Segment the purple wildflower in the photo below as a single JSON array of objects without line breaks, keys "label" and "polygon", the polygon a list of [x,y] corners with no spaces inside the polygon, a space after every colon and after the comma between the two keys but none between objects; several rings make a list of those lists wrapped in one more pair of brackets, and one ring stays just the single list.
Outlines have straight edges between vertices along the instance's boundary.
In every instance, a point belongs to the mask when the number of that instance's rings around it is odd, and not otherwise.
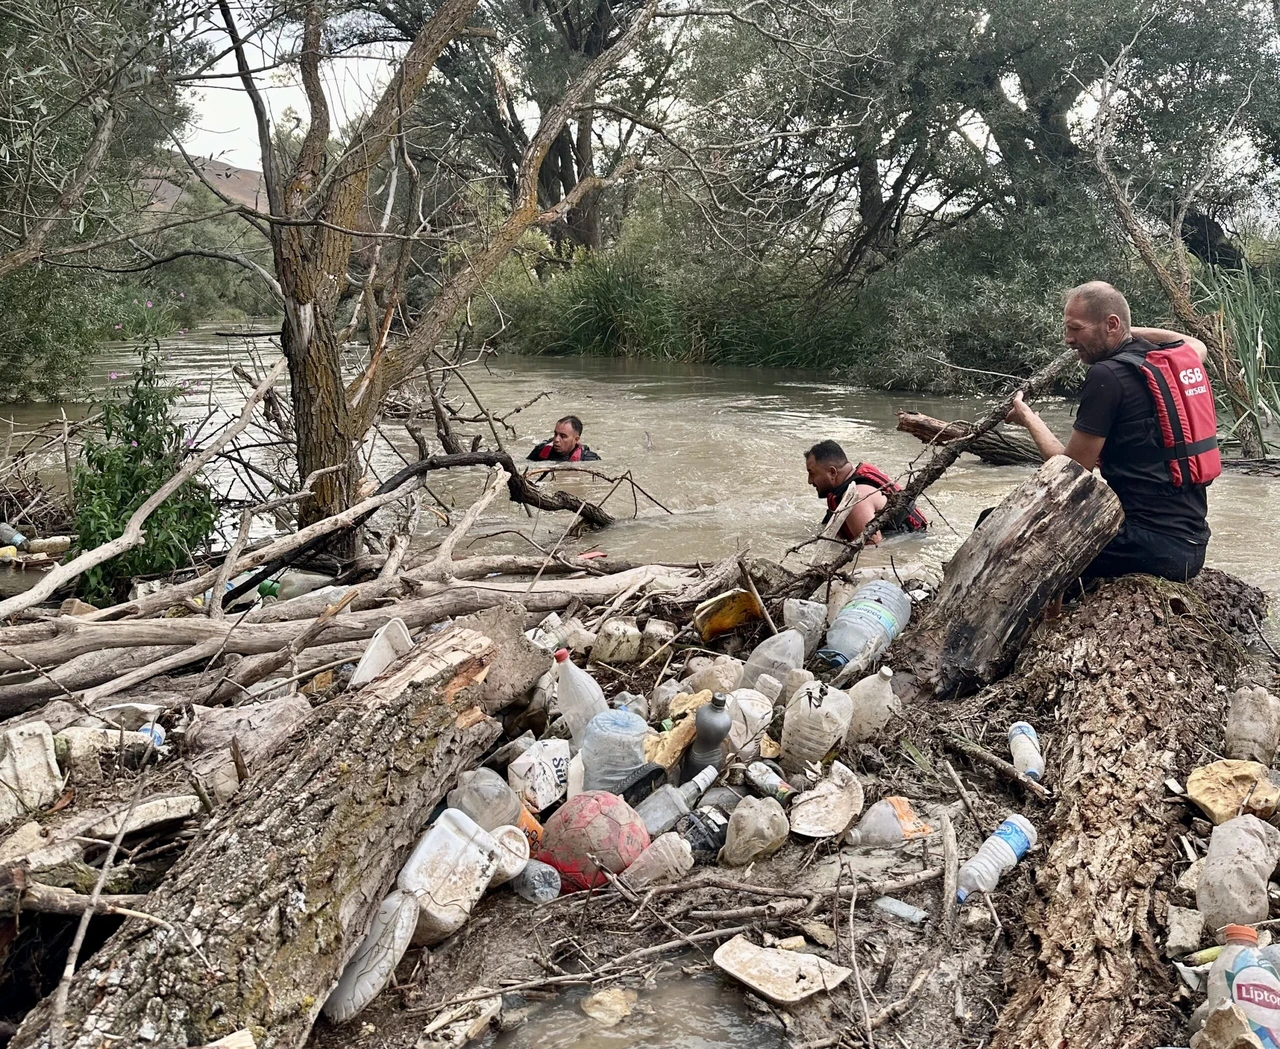
[{"label": "purple wildflower", "polygon": [[179,292],[177,296],[181,299],[185,299],[185,293],[183,292]]},{"label": "purple wildflower", "polygon": [[135,448],[138,447],[138,442],[135,440],[131,440],[130,445]]},{"label": "purple wildflower", "polygon": [[122,324],[117,322],[114,326],[114,330],[121,330],[122,328]]},{"label": "purple wildflower", "polygon": [[116,380],[119,376],[120,373],[113,371],[109,373],[109,379],[112,381]]},{"label": "purple wildflower", "polygon": [[146,308],[149,309],[153,307],[153,304],[151,300],[147,300],[145,304]]},{"label": "purple wildflower", "polygon": [[184,442],[186,447],[189,448],[193,447],[194,443],[194,439],[191,437],[187,437]]}]

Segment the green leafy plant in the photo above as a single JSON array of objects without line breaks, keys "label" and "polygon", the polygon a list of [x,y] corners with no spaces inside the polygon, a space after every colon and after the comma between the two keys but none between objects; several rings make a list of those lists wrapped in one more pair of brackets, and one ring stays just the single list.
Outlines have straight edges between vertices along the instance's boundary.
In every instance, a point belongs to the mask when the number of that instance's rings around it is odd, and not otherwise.
[{"label": "green leafy plant", "polygon": [[[91,549],[120,535],[133,512],[177,471],[192,441],[174,415],[182,391],[164,381],[157,349],[147,349],[132,380],[118,383],[97,406],[102,414],[102,436],[87,436],[74,477],[75,525],[79,550]],[[189,564],[192,551],[204,543],[215,525],[218,512],[208,485],[195,478],[181,487],[150,515],[145,524],[146,543],[84,573],[81,592],[88,601],[118,600],[131,577],[171,572]],[[128,378],[112,373],[112,383]]]}]

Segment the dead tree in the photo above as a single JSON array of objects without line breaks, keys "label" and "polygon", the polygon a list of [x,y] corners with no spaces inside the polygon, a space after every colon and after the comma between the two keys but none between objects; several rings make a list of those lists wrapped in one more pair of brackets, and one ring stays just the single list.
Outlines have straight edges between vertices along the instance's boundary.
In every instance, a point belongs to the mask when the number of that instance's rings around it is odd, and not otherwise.
[{"label": "dead tree", "polygon": [[249,1028],[262,1049],[303,1046],[315,1018],[434,807],[460,771],[473,766],[501,727],[463,696],[496,658],[495,643],[477,632],[456,625],[420,646],[400,669],[345,701],[335,701],[317,710],[274,760],[246,783],[141,908],[166,924],[130,920],[79,970],[70,986],[65,1017],[54,1015],[53,995],[28,1016],[11,1044],[16,1049],[51,1045],[50,1025],[64,1024],[66,1045],[198,1045]]},{"label": "dead tree", "polygon": [[970,536],[947,565],[941,589],[919,627],[903,640],[899,657],[912,666],[922,686],[936,697],[950,697],[996,680],[1008,671],[1045,605],[1058,596],[1118,532],[1125,517],[1118,499],[1102,479],[1065,456],[1054,456],[1034,476],[1016,488]]},{"label": "dead tree", "polygon": [[[1029,438],[998,429],[981,435],[969,444],[966,451],[993,465],[1041,464],[1043,458]],[[916,437],[925,444],[943,444],[971,435],[974,426],[966,421],[947,422],[916,412],[899,410],[897,414],[898,420],[897,429]]]}]

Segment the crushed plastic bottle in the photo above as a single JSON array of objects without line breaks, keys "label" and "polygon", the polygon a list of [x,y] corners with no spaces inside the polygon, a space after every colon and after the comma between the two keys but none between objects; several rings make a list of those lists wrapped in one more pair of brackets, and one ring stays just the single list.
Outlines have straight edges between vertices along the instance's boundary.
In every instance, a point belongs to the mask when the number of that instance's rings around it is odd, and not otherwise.
[{"label": "crushed plastic bottle", "polygon": [[726,840],[729,815],[714,806],[702,806],[687,813],[678,820],[675,828],[678,834],[689,843],[695,863],[715,863],[720,851]]},{"label": "crushed plastic bottle", "polygon": [[655,839],[625,871],[621,879],[629,888],[636,889],[664,882],[676,881],[693,867],[694,862],[690,844],[674,832],[668,831]]},{"label": "crushed plastic bottle", "polygon": [[805,658],[812,656],[820,644],[827,627],[827,609],[824,603],[802,599],[791,598],[784,600],[783,609],[784,626],[788,629],[795,629],[802,634],[805,644]]},{"label": "crushed plastic bottle", "polygon": [[522,871],[510,883],[513,890],[522,898],[533,903],[546,903],[559,897],[561,890],[561,874],[553,867],[542,861],[530,859]]},{"label": "crushed plastic bottle", "polygon": [[859,680],[848,692],[852,708],[846,740],[850,742],[863,742],[873,738],[884,729],[894,715],[900,713],[900,704],[892,689],[891,683],[893,675],[893,670],[885,665],[876,673]]},{"label": "crushed plastic bottle", "polygon": [[742,800],[729,816],[725,844],[719,854],[720,863],[740,867],[772,854],[785,844],[790,827],[782,805],[774,798],[749,797]]},{"label": "crushed plastic bottle", "polygon": [[775,771],[763,762],[756,761],[750,764],[746,772],[747,783],[762,796],[771,797],[779,801],[785,809],[801,792],[785,780]]},{"label": "crushed plastic bottle", "polygon": [[768,674],[780,683],[786,676],[788,671],[802,666],[805,658],[804,637],[798,630],[785,630],[765,640],[752,651],[743,669],[742,678],[738,687],[756,688],[758,677]]},{"label": "crushed plastic bottle", "polygon": [[897,585],[884,580],[875,580],[860,586],[829,628],[825,646],[817,652],[817,659],[833,670],[855,660],[869,666],[905,628],[910,618],[911,600]]},{"label": "crushed plastic bottle", "polygon": [[1018,862],[1036,844],[1037,834],[1035,827],[1023,816],[1015,814],[1009,816],[980,847],[977,853],[961,866],[957,880],[957,899],[962,903],[973,891],[991,893],[1003,875],[1014,868]]},{"label": "crushed plastic bottle", "polygon": [[1231,701],[1224,732],[1224,752],[1228,758],[1255,761],[1268,765],[1273,761],[1280,739],[1280,702],[1264,688],[1255,686],[1238,688]]},{"label": "crushed plastic bottle", "polygon": [[568,649],[559,649],[555,654],[557,670],[556,708],[563,717],[569,730],[575,749],[581,749],[588,725],[595,716],[609,709],[601,688],[589,674],[572,663]]},{"label": "crushed plastic bottle", "polygon": [[692,809],[716,777],[717,769],[709,766],[692,779],[680,786],[664,785],[637,805],[634,809],[644,822],[651,840],[672,828],[678,820]]},{"label": "crushed plastic bottle", "polygon": [[732,726],[732,717],[727,708],[729,696],[720,692],[715,692],[710,702],[703,704],[697,711],[695,717],[695,738],[685,758],[683,769],[683,779],[690,780],[707,768],[714,768],[717,772],[723,767],[725,755],[722,746]]},{"label": "crushed plastic bottle", "polygon": [[921,820],[911,807],[909,800],[899,796],[890,796],[882,799],[867,809],[858,824],[848,832],[846,839],[850,844],[875,847],[896,846],[913,839],[933,833],[934,828]]},{"label": "crushed plastic bottle", "polygon": [[1224,930],[1226,945],[1213,964],[1208,975],[1205,1014],[1222,1005],[1230,1003],[1238,1007],[1245,1017],[1252,1032],[1264,1046],[1280,1045],[1280,976],[1270,960],[1258,946],[1258,931],[1250,926],[1228,924]]},{"label": "crushed plastic bottle", "polygon": [[780,764],[785,773],[799,772],[809,763],[820,765],[827,754],[843,740],[849,729],[853,708],[849,695],[822,682],[814,681],[802,687],[787,703],[782,730]]},{"label": "crushed plastic bottle", "polygon": [[1261,921],[1268,917],[1269,905],[1267,884],[1280,859],[1280,831],[1252,815],[1242,815],[1226,821],[1213,829],[1196,891],[1197,909],[1204,915],[1207,926],[1213,930],[1229,924],[1243,924]]},{"label": "crushed plastic bottle", "polygon": [[606,710],[592,718],[585,732],[581,752],[583,767],[583,790],[602,790],[621,795],[623,786],[645,764],[644,741],[650,730],[646,722],[636,714],[623,710]]},{"label": "crushed plastic bottle", "polygon": [[729,695],[728,707],[731,723],[724,747],[726,757],[736,763],[753,762],[759,755],[761,741],[773,718],[773,703],[760,692],[750,689],[738,689]]},{"label": "crushed plastic bottle", "polygon": [[541,826],[528,811],[517,794],[503,777],[491,769],[484,767],[459,773],[458,787],[448,793],[446,804],[465,813],[483,829],[491,832],[502,826],[513,825],[521,828],[534,851],[541,845]]},{"label": "crushed plastic bottle", "polygon": [[1031,780],[1039,782],[1044,773],[1045,765],[1041,752],[1037,733],[1029,723],[1019,721],[1011,725],[1008,731],[1008,741],[1014,766]]}]

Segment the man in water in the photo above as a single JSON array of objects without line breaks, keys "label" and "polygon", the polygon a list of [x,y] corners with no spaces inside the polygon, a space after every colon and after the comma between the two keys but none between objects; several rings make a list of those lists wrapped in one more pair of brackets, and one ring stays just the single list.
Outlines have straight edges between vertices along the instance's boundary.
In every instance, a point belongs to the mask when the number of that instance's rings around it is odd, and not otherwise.
[{"label": "man in water", "polygon": [[[842,517],[836,535],[847,542],[859,538],[867,525],[887,504],[887,496],[902,489],[877,467],[868,463],[851,464],[840,444],[832,440],[822,440],[806,452],[805,461],[809,484],[815,488],[819,497],[826,499],[827,511],[822,524],[834,526],[834,519]],[[912,503],[897,526],[883,530],[884,534],[892,535],[926,529],[929,522]],[[869,541],[877,544],[883,536],[878,531]]]},{"label": "man in water", "polygon": [[[1203,566],[1210,532],[1207,522],[1207,483],[1191,483],[1217,474],[1208,457],[1218,462],[1212,415],[1212,394],[1201,369],[1207,350],[1200,340],[1171,330],[1131,326],[1130,307],[1122,294],[1108,282],[1092,281],[1068,291],[1064,308],[1064,338],[1088,368],[1072,433],[1065,447],[1018,393],[1006,421],[1026,427],[1044,459],[1064,453],[1089,471],[1101,463],[1102,474],[1121,502],[1126,517],[1120,532],[1083,573],[1083,579],[1109,578],[1140,571],[1178,581],[1195,577]],[[1198,454],[1184,445],[1180,455],[1165,448],[1152,382],[1161,385],[1145,364],[1148,352],[1171,351],[1179,355],[1180,367],[1173,372],[1173,391],[1166,381],[1163,396],[1184,397],[1184,410],[1203,411],[1208,406],[1206,448]],[[1176,464],[1187,463],[1185,478]]]},{"label": "man in water", "polygon": [[527,459],[533,461],[575,462],[584,461],[597,461],[601,458],[580,440],[583,428],[582,422],[576,415],[568,415],[558,420],[551,439],[540,443],[528,454]]}]

